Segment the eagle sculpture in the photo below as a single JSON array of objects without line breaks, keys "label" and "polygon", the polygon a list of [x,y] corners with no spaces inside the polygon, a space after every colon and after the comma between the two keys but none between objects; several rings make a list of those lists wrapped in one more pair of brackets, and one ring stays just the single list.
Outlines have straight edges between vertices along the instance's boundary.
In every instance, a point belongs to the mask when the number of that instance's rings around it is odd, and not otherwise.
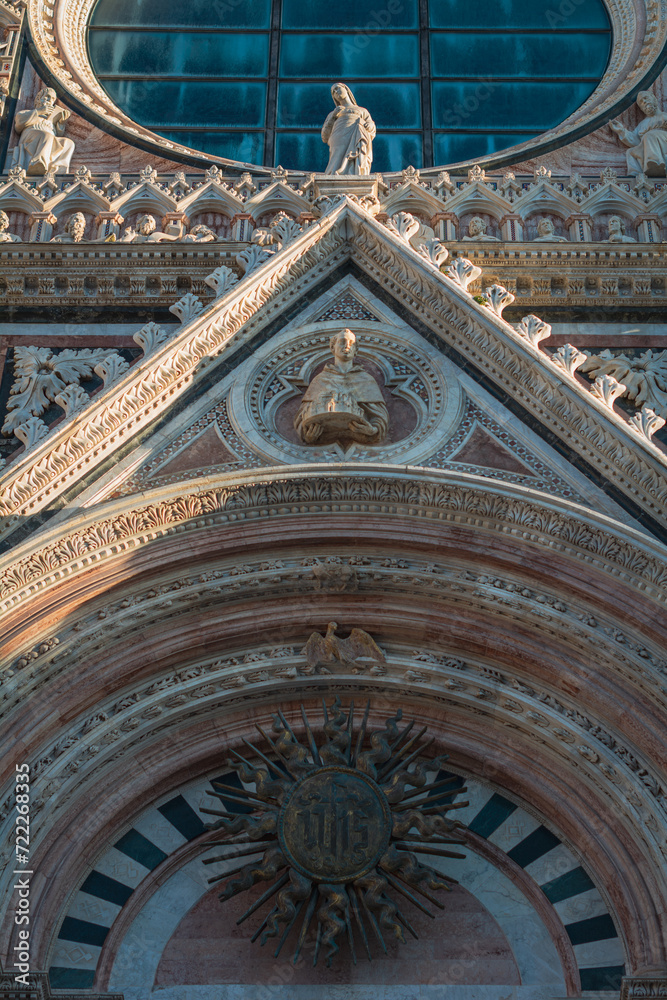
[{"label": "eagle sculpture", "polygon": [[367,665],[357,663],[360,659],[373,661],[373,666],[386,663],[386,656],[368,633],[358,628],[353,628],[347,638],[339,638],[334,634],[339,626],[336,622],[329,622],[324,636],[316,632],[311,634],[302,651],[306,657],[309,673],[315,672],[316,668],[335,661],[351,666],[355,673],[365,669]]}]

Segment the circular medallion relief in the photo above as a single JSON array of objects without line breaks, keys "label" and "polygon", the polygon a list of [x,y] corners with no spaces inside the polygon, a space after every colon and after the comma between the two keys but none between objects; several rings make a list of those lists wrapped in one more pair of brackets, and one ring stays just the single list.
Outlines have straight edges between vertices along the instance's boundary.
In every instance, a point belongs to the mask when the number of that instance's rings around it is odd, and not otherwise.
[{"label": "circular medallion relief", "polygon": [[295,785],[283,804],[278,825],[278,837],[281,848],[290,863],[305,876],[316,882],[345,882],[359,878],[377,864],[388,846],[391,833],[390,807],[380,788],[367,776],[351,768],[333,766],[322,768],[308,774]]}]

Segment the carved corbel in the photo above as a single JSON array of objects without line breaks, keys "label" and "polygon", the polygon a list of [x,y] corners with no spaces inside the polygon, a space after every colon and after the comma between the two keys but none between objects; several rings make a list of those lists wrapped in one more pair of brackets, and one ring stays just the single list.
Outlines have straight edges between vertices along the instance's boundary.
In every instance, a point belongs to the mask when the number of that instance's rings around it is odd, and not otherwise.
[{"label": "carved corbel", "polygon": [[592,238],[592,219],[589,214],[581,213],[575,213],[566,220],[565,224],[569,232],[571,241],[576,242],[591,242]]},{"label": "carved corbel", "polygon": [[500,225],[502,239],[508,242],[519,242],[524,240],[524,222],[521,216],[515,213],[508,213],[501,218]]},{"label": "carved corbel", "polygon": [[31,242],[47,242],[51,239],[53,228],[57,221],[56,217],[50,212],[32,212],[29,217],[31,225],[29,238]]},{"label": "carved corbel", "polygon": [[111,236],[117,239],[120,234],[120,227],[124,221],[124,217],[117,212],[109,211],[99,213],[94,220],[94,224],[97,228],[97,239],[101,241],[110,240]]},{"label": "carved corbel", "polygon": [[667,998],[667,976],[659,976],[624,977],[622,981],[620,1000],[633,1000],[642,998],[642,1000],[662,998]]}]

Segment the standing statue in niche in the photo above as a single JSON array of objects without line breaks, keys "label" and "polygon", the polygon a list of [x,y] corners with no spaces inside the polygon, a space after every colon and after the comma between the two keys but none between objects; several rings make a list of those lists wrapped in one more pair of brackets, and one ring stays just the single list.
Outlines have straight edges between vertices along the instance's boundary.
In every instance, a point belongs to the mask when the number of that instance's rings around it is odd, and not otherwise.
[{"label": "standing statue in niche", "polygon": [[637,96],[637,105],[646,116],[632,132],[618,122],[610,122],[610,127],[617,135],[624,146],[629,147],[626,156],[628,171],[631,175],[665,176],[667,159],[667,114],[661,111],[656,96],[649,91],[641,91]]},{"label": "standing statue in niche", "polygon": [[50,88],[43,88],[36,96],[34,109],[18,112],[15,117],[14,126],[21,138],[14,150],[12,165],[24,169],[29,176],[45,175],[50,172],[59,173],[69,173],[71,159],[75,148],[74,140],[59,137],[64,133],[65,125],[71,114],[69,110],[56,106],[56,92]]},{"label": "standing statue in niche", "polygon": [[369,175],[372,162],[372,141],[376,134],[376,126],[367,110],[358,106],[350,89],[341,82],[332,85],[331,92],[336,107],[327,117],[321,132],[322,141],[329,145],[330,156],[324,173],[338,175]]},{"label": "standing statue in niche", "polygon": [[328,364],[310,381],[295,418],[294,426],[302,441],[308,444],[322,444],[344,440],[375,445],[385,438],[389,424],[389,414],[378,383],[362,366],[353,363],[358,348],[355,335],[350,329],[344,329],[331,337],[329,346],[334,356],[334,364]]}]

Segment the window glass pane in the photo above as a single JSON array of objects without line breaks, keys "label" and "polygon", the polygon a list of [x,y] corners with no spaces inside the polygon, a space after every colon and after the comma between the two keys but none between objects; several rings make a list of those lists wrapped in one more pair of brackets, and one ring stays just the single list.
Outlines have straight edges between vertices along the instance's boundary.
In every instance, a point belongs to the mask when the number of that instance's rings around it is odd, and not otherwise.
[{"label": "window glass pane", "polygon": [[271,0],[219,0],[215,3],[210,0],[99,0],[93,12],[90,24],[116,26],[128,25],[163,26],[196,26],[253,28],[270,27]]},{"label": "window glass pane", "polygon": [[164,32],[121,32],[99,30],[89,34],[89,50],[93,66],[98,74],[112,74],[176,76],[265,77],[268,71],[269,34],[216,34]]},{"label": "window glass pane", "polygon": [[434,155],[436,164],[453,163],[469,159],[479,158],[527,141],[540,133],[502,134],[498,135],[490,134],[478,134],[456,133],[436,134],[434,136]]},{"label": "window glass pane", "polygon": [[[430,23],[432,27],[450,29],[459,27],[474,28],[484,27],[508,30],[515,28],[561,29],[592,28],[609,29],[609,22],[602,0],[584,0],[578,3],[574,0],[561,6],[572,12],[565,14],[560,13],[560,2],[553,0],[477,0],[473,3],[463,3],[459,0],[429,0]],[[489,47],[495,42],[492,35],[489,39]]]},{"label": "window glass pane", "polygon": [[255,164],[261,163],[264,155],[264,134],[260,132],[251,133],[246,131],[229,133],[217,132],[195,132],[164,130],[160,129],[159,134],[170,140],[200,151],[213,155]]},{"label": "window glass pane", "polygon": [[[328,147],[322,143],[319,133],[297,132],[279,132],[276,137],[276,162],[289,169],[311,170],[320,172],[324,170],[328,161]],[[372,172],[395,171],[403,169],[409,164],[422,167],[422,140],[420,134],[409,134],[391,133],[379,136],[373,143],[373,157]]]},{"label": "window glass pane", "polygon": [[247,83],[240,84],[125,81],[105,81],[105,88],[113,99],[138,123],[157,130],[169,126],[264,126],[265,84]]},{"label": "window glass pane", "polygon": [[[357,103],[369,111],[378,128],[419,128],[421,124],[419,84],[393,84],[356,83],[348,81]],[[278,98],[278,126],[297,127],[321,127],[329,113],[334,107],[329,84],[300,84],[280,83]]]},{"label": "window glass pane", "polygon": [[432,76],[461,77],[566,77],[599,77],[604,72],[609,54],[610,34],[571,35],[529,34],[497,35],[490,46],[487,34],[447,32],[434,34],[431,39]]},{"label": "window glass pane", "polygon": [[282,9],[282,27],[287,28],[355,28],[364,30],[371,36],[382,30],[390,30],[400,28],[413,28],[418,26],[418,0],[333,0],[283,0]]},{"label": "window glass pane", "polygon": [[385,35],[372,37],[356,34],[285,34],[281,41],[280,75],[284,77],[345,79],[352,77],[417,77],[419,73],[419,48],[417,35]]},{"label": "window glass pane", "polygon": [[558,124],[583,103],[595,87],[594,83],[503,83],[490,83],[485,91],[483,85],[468,83],[436,83],[432,85],[434,127],[485,129],[524,128],[538,133]]},{"label": "window glass pane", "polygon": [[418,168],[423,166],[422,138],[420,134],[412,134],[386,133],[378,136],[373,142],[373,157],[372,172],[398,171],[405,169],[409,164]]}]

